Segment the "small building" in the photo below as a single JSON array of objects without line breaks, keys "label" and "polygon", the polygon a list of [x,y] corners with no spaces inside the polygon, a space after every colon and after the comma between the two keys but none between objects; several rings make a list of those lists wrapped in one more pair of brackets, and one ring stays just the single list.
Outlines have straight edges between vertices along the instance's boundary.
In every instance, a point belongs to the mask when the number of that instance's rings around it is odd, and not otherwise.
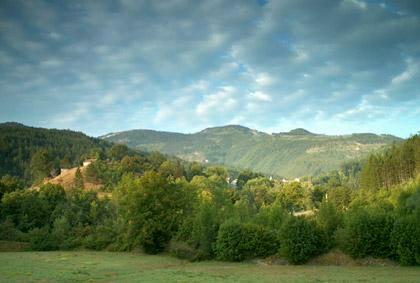
[{"label": "small building", "polygon": [[96,159],[88,159],[83,162],[83,167],[85,167],[89,166],[92,162],[96,161]]}]

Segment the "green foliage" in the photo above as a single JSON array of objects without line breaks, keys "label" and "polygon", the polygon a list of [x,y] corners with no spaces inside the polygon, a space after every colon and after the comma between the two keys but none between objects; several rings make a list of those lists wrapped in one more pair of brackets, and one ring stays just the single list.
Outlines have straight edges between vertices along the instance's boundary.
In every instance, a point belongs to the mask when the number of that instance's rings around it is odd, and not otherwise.
[{"label": "green foliage", "polygon": [[[199,163],[190,163],[158,153],[142,153],[129,150],[125,145],[107,145],[90,147],[67,150],[63,156],[57,156],[52,146],[38,146],[33,148],[28,156],[18,156],[19,160],[24,160],[22,177],[32,173],[36,179],[54,175],[57,165],[74,166],[88,156],[98,158],[85,170],[76,172],[76,187],[65,190],[59,185],[46,184],[34,189],[22,190],[26,186],[16,177],[5,176],[0,179],[0,239],[30,241],[31,249],[40,250],[85,248],[97,250],[129,250],[139,247],[148,253],[158,253],[168,248],[170,253],[182,258],[193,260],[218,258],[223,260],[236,261],[270,255],[278,251],[293,264],[301,264],[316,255],[337,245],[353,257],[395,257],[404,265],[419,264],[420,177],[406,179],[408,172],[418,172],[417,165],[409,160],[417,160],[417,136],[404,143],[382,154],[376,154],[371,158],[381,169],[371,174],[364,170],[361,178],[373,177],[374,188],[358,188],[357,181],[360,171],[360,162],[344,164],[341,169],[315,178],[302,178],[302,182],[285,183],[266,178],[249,170],[238,171],[220,166],[204,166]],[[231,127],[222,131],[209,129],[201,134],[207,138],[220,134],[218,138],[230,145],[236,143],[235,134],[241,135],[245,139],[249,133],[246,128]],[[113,198],[98,197],[96,192],[84,190],[83,180],[93,183],[103,183]],[[291,142],[299,137],[300,141],[315,137],[299,130],[299,134],[279,134]],[[211,144],[206,148],[220,160],[230,153],[219,154],[224,144]],[[349,136],[356,142],[372,142],[376,136]],[[316,154],[319,144],[306,148],[301,143],[299,149]],[[292,215],[304,210],[306,215],[314,214],[314,218],[300,218]],[[384,170],[399,178],[383,181]],[[237,188],[230,182],[238,177]],[[394,160],[408,161],[403,166]],[[252,133],[255,139],[264,134]],[[382,183],[391,184],[401,182],[388,187]],[[241,142],[234,146],[241,148]]]},{"label": "green foliage", "polygon": [[218,230],[222,220],[215,204],[207,202],[204,202],[197,210],[193,218],[191,229],[191,242],[196,248],[200,250],[202,254],[201,257],[206,258],[211,258],[213,254],[213,245],[216,239]]},{"label": "green foliage", "polygon": [[171,241],[169,245],[169,252],[171,255],[181,259],[185,259],[191,261],[196,261],[201,260],[207,258],[207,257],[203,255],[201,250],[199,249],[195,249],[188,244],[188,243],[180,241],[171,240]]},{"label": "green foliage", "polygon": [[402,265],[420,265],[420,217],[416,215],[412,215],[397,219],[393,228],[391,238],[391,242],[397,258]]},{"label": "green foliage", "polygon": [[311,258],[325,251],[325,245],[324,232],[318,228],[314,222],[302,217],[290,217],[283,225],[280,231],[280,246],[279,253],[287,259],[291,264],[302,264],[306,262]]},{"label": "green foliage", "polygon": [[409,215],[413,214],[420,215],[420,174],[417,179],[411,183],[405,184],[402,188],[402,192],[398,195],[397,204],[397,208],[396,206],[397,212],[401,215]]},{"label": "green foliage", "polygon": [[262,225],[274,231],[279,231],[281,228],[283,224],[290,216],[287,211],[283,208],[277,203],[272,204],[274,205],[269,206],[265,206],[260,209],[258,213],[254,219],[254,222],[257,224]]},{"label": "green foliage", "polygon": [[310,202],[310,195],[308,191],[303,187],[301,183],[297,182],[291,182],[293,183],[288,183],[276,188],[278,191],[277,201],[279,202],[281,206],[291,212],[301,211],[305,208],[305,204]]},{"label": "green foliage", "polygon": [[68,250],[73,248],[77,246],[79,242],[75,238],[75,232],[67,218],[65,216],[61,216],[61,217],[55,219],[51,233],[52,234],[47,236],[52,238],[51,239],[55,241],[56,245],[57,248],[63,250]]},{"label": "green foliage", "polygon": [[55,208],[66,201],[66,195],[64,190],[62,186],[48,183],[46,184],[41,186],[39,190],[39,197],[45,204],[45,209],[46,209],[50,212],[54,211]]},{"label": "green foliage", "polygon": [[237,187],[238,189],[242,189],[248,181],[259,177],[263,177],[262,175],[254,172],[248,169],[240,172],[237,178]]},{"label": "green foliage", "polygon": [[80,167],[78,167],[75,174],[74,183],[75,188],[83,189],[84,188],[84,184],[83,177],[81,172]]},{"label": "green foliage", "polygon": [[325,245],[328,250],[336,246],[335,238],[335,234],[338,228],[343,225],[343,214],[336,207],[333,203],[329,202],[323,202],[320,206],[318,211],[316,215],[316,223],[322,230],[325,234]]},{"label": "green foliage", "polygon": [[245,224],[231,221],[227,221],[221,225],[217,236],[217,240],[215,246],[215,252],[218,259],[229,261],[240,261],[251,258],[268,256],[276,253],[278,246],[277,238],[274,232],[271,231],[262,226],[251,224]]},{"label": "green foliage", "polygon": [[376,210],[369,210],[361,208],[358,208],[346,213],[344,220],[344,227],[339,234],[339,247],[345,252],[355,258],[361,258],[369,256],[385,258],[392,255],[392,251],[390,238],[394,222],[393,216],[388,213]]},{"label": "green foliage", "polygon": [[11,241],[25,241],[27,237],[26,236],[26,235],[16,228],[14,223],[9,219],[7,219],[2,223],[0,225],[0,240]]},{"label": "green foliage", "polygon": [[346,210],[349,206],[351,202],[352,198],[352,190],[346,187],[342,186],[337,186],[339,187],[332,187],[328,189],[325,196],[327,201],[334,204],[337,209],[341,210]]},{"label": "green foliage", "polygon": [[404,182],[416,177],[417,174],[420,173],[420,135],[414,135],[406,141],[398,146],[394,145],[383,153],[372,154],[364,165],[361,174],[360,184],[362,188],[369,190],[377,190],[382,187],[389,188],[393,186]]},{"label": "green foliage", "polygon": [[258,209],[264,206],[268,206],[275,202],[276,197],[276,193],[274,188],[273,190],[273,182],[268,179],[264,177],[259,177],[252,179],[248,180],[243,189],[243,194],[247,194],[251,205],[253,205]]},{"label": "green foliage", "polygon": [[[88,181],[93,182],[97,181],[101,182],[104,186],[106,190],[112,190],[116,185],[120,181],[124,171],[128,173],[137,173],[137,168],[133,166],[133,171],[130,170],[129,167],[125,167],[127,164],[127,160],[125,157],[120,163],[116,162],[109,162],[98,160],[90,164],[86,169],[85,174]],[[132,158],[125,156],[130,159]]]},{"label": "green foliage", "polygon": [[33,154],[30,162],[30,166],[31,174],[34,180],[37,181],[41,181],[45,178],[50,176],[54,174],[53,172],[54,166],[54,158],[52,154],[49,150],[45,149],[40,149]]},{"label": "green foliage", "polygon": [[319,208],[320,205],[324,199],[326,193],[326,189],[324,187],[317,185],[312,188],[310,199],[311,197],[312,207],[317,208]]},{"label": "green foliage", "polygon": [[184,169],[185,167],[185,174],[186,179],[190,181],[192,180],[194,176],[198,176],[203,175],[203,166],[198,162],[193,162],[185,164]]},{"label": "green foliage", "polygon": [[126,224],[127,238],[127,248],[130,249],[140,244],[147,253],[157,253],[163,250],[168,242],[176,232],[190,204],[189,200],[188,189],[183,189],[187,184],[180,182],[171,182],[158,173],[150,171],[138,178],[128,175],[124,177],[115,192],[117,203],[119,208],[120,216]]},{"label": "green foliage", "polygon": [[30,231],[29,231],[28,235],[29,239],[29,246],[31,250],[40,251],[47,251],[54,250],[58,248],[57,242],[51,234],[48,226],[45,226],[41,228],[36,228]]},{"label": "green foliage", "polygon": [[48,209],[45,202],[38,195],[40,194],[36,191],[27,191],[21,190],[5,194],[2,199],[1,211],[3,219],[10,219],[19,230],[23,232],[26,232],[34,228],[40,228],[49,223],[49,216],[51,212]]},{"label": "green foliage", "polygon": [[184,174],[184,169],[182,165],[178,161],[177,163],[167,160],[160,165],[159,169],[159,173],[163,175],[164,177],[168,177],[181,178]]},{"label": "green foliage", "polygon": [[22,180],[14,176],[6,175],[5,175],[1,177],[0,182],[0,201],[1,199],[5,193],[7,193],[15,191],[19,189],[23,189],[24,186]]},{"label": "green foliage", "polygon": [[[336,169],[345,161],[365,157],[373,150],[382,148],[384,144],[388,145],[402,140],[392,136],[380,136],[372,134],[362,134],[346,136],[332,136],[308,134],[298,130],[287,133],[282,133],[271,135],[239,126],[226,126],[222,127],[210,128],[194,134],[185,134],[162,132],[146,130],[135,130],[117,133],[111,136],[105,136],[104,139],[113,142],[127,142],[128,147],[145,149],[150,151],[157,150],[167,154],[175,155],[188,160],[193,160],[201,162],[207,159],[212,164],[224,164],[241,168],[250,168],[255,172],[259,172],[292,178],[292,177],[313,175]],[[348,174],[357,174],[357,167],[349,168]],[[237,182],[240,188],[244,183],[240,175]]]},{"label": "green foliage", "polygon": [[94,149],[102,150],[111,146],[106,142],[98,139],[89,137],[81,133],[67,130],[59,130],[28,127],[17,123],[5,123],[0,125],[0,177],[7,174],[24,178],[26,182],[31,183],[35,180],[41,180],[45,177],[57,173],[57,169],[60,168],[60,162],[66,168],[75,166]]},{"label": "green foliage", "polygon": [[83,245],[87,248],[95,250],[102,250],[114,243],[115,239],[118,235],[112,222],[107,221],[103,224],[93,226],[93,230],[89,234],[84,240]]},{"label": "green foliage", "polygon": [[122,144],[116,144],[112,146],[110,152],[110,157],[114,160],[120,160],[129,153],[127,146]]}]

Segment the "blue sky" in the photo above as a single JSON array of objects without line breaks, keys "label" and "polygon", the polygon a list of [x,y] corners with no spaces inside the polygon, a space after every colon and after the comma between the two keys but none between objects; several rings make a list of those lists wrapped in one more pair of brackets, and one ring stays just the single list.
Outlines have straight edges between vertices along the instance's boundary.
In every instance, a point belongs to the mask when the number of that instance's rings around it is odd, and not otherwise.
[{"label": "blue sky", "polygon": [[355,132],[388,133],[405,137],[420,131],[420,1],[412,0],[389,1],[335,0],[245,1],[197,0],[153,1],[123,0],[119,1],[37,1],[1,0],[0,5],[0,122],[15,121],[35,126],[79,130],[93,136],[130,129],[141,128],[183,132],[195,132],[207,127],[229,124],[239,124],[267,132],[279,132],[301,127],[317,133],[344,134]]}]

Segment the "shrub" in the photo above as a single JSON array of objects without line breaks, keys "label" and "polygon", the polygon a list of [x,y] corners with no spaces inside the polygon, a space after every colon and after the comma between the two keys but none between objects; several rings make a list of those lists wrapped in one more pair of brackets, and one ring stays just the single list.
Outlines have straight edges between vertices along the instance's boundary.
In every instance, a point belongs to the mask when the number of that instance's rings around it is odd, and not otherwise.
[{"label": "shrub", "polygon": [[314,256],[321,253],[325,250],[325,241],[323,231],[317,227],[314,222],[302,217],[290,217],[283,225],[280,231],[280,254],[286,258],[291,264],[300,264],[304,263]]},{"label": "shrub", "polygon": [[27,240],[25,236],[26,234],[23,233],[15,227],[14,222],[9,219],[7,219],[7,220],[0,224],[0,240],[13,241],[23,241]]},{"label": "shrub", "polygon": [[165,248],[170,239],[171,235],[164,229],[160,228],[157,223],[145,223],[141,229],[140,238],[140,242],[143,249],[145,253],[152,254],[156,254],[162,252]]},{"label": "shrub", "polygon": [[213,252],[213,247],[216,240],[217,235],[221,220],[218,216],[218,211],[216,206],[211,204],[202,204],[196,213],[192,222],[191,241],[194,247],[199,249],[203,254],[202,256],[205,258],[210,258],[214,255]]},{"label": "shrub", "polygon": [[262,226],[251,224],[245,224],[229,221],[221,225],[217,237],[215,248],[215,252],[218,259],[229,261],[240,261],[251,258],[260,257],[264,257],[270,255],[275,254],[278,247],[278,242],[276,234]]},{"label": "shrub", "polygon": [[391,236],[391,241],[393,249],[401,265],[413,265],[420,264],[420,219],[413,216],[409,216],[398,219],[395,223]]},{"label": "shrub", "polygon": [[62,216],[62,217],[55,219],[51,233],[51,236],[53,240],[57,243],[57,248],[65,250],[68,250],[73,248],[77,246],[78,243],[74,240],[74,232],[68,220],[65,216]]},{"label": "shrub", "polygon": [[188,244],[188,243],[180,241],[172,240],[169,244],[169,252],[171,255],[181,259],[185,259],[190,261],[194,261],[201,260],[207,258],[202,250],[196,249],[195,249]]},{"label": "shrub", "polygon": [[319,227],[324,231],[325,235],[325,239],[326,241],[325,243],[327,250],[336,246],[335,238],[335,234],[338,228],[342,225],[343,219],[342,212],[338,211],[335,205],[331,203],[327,202],[323,202],[320,206],[319,210],[316,216],[316,222]]},{"label": "shrub", "polygon": [[99,225],[95,227],[94,226],[92,233],[87,236],[84,241],[84,246],[89,249],[98,250],[102,250],[106,248],[111,244],[113,243],[117,235],[116,234],[112,226],[110,225]]},{"label": "shrub", "polygon": [[384,258],[392,255],[392,251],[390,241],[390,237],[393,226],[393,218],[388,214],[381,211],[373,210],[369,211],[364,209],[359,208],[352,211],[349,211],[345,218],[344,227],[340,232],[339,241],[339,247],[346,253],[355,258],[362,258],[368,256]]},{"label": "shrub", "polygon": [[48,226],[45,226],[41,228],[37,228],[30,230],[28,234],[29,238],[29,246],[31,250],[40,251],[45,251],[54,250],[58,249],[58,246],[54,238],[50,233],[49,228]]},{"label": "shrub", "polygon": [[261,207],[258,213],[254,219],[254,222],[275,231],[279,231],[280,230],[282,225],[287,218],[290,217],[290,213],[289,215],[286,210],[281,207],[279,203],[276,203],[270,206],[265,206]]}]

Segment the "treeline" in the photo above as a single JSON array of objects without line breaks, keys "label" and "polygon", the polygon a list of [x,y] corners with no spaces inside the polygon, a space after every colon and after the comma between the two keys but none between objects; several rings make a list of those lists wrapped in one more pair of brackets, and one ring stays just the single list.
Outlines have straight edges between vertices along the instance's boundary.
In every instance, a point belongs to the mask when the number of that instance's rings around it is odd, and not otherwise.
[{"label": "treeline", "polygon": [[[157,153],[144,156],[130,154],[125,146],[115,145],[109,156],[97,160],[86,169],[87,177],[102,181],[113,196],[109,198],[99,196],[94,192],[84,191],[81,183],[65,192],[61,186],[46,184],[35,190],[22,189],[17,179],[6,177],[0,183],[5,188],[0,207],[0,239],[12,241],[27,241],[32,250],[72,249],[81,247],[98,250],[125,251],[139,249],[152,254],[166,251],[176,256],[190,260],[216,259],[230,261],[238,261],[275,255],[286,259],[292,264],[302,264],[314,257],[336,248],[355,258],[371,257],[390,258],[406,265],[420,264],[420,177],[411,178],[389,187],[367,188],[358,186],[359,175],[365,172],[358,162],[345,164],[340,170],[314,179],[308,178],[298,182],[284,182],[268,178],[250,171],[230,172],[219,166],[204,167],[198,163],[184,163],[176,159],[170,159]],[[396,148],[400,150],[408,143],[418,144],[418,136],[414,136],[410,140]]]},{"label": "treeline", "polygon": [[8,175],[20,177],[28,184],[41,180],[46,177],[57,175],[60,169],[74,167],[80,164],[86,156],[91,155],[92,151],[103,152],[111,149],[111,144],[98,139],[92,138],[87,136],[82,133],[68,130],[59,130],[28,127],[17,123],[4,123],[0,125],[0,176]]},{"label": "treeline", "polygon": [[420,171],[420,139],[418,135],[410,137],[406,142],[398,146],[394,145],[389,149],[384,152],[370,155],[366,163],[361,174],[360,184],[363,188],[370,189],[389,188],[395,185],[409,180],[415,177]]}]

